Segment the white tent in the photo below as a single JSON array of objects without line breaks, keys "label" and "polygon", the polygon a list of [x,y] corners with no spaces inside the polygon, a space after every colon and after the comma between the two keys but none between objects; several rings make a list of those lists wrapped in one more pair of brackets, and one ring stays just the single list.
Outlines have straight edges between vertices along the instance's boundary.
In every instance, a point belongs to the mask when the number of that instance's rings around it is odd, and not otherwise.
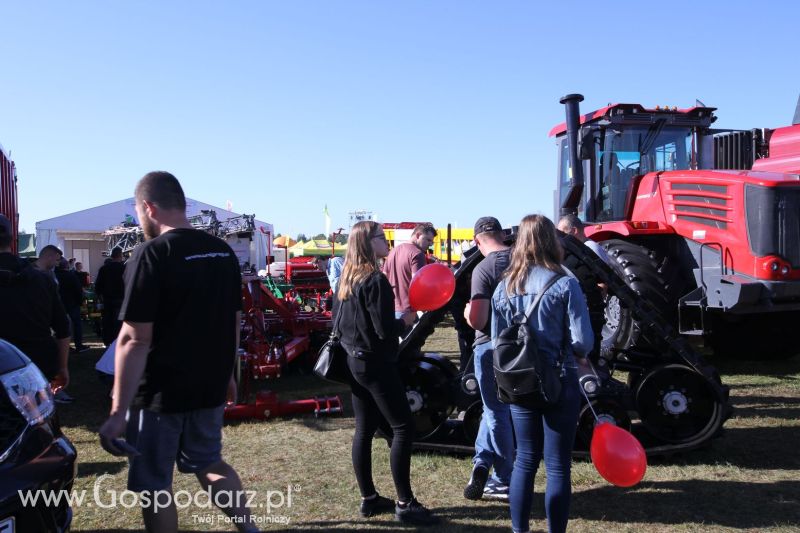
[{"label": "white tent", "polygon": [[[66,258],[75,257],[94,278],[104,259],[102,255],[106,248],[103,232],[126,221],[137,222],[134,198],[129,198],[115,202],[36,222],[36,241],[37,255],[45,245],[52,244],[64,251]],[[272,253],[268,248],[270,240],[267,235],[274,236],[273,225],[259,220],[255,220],[256,230],[249,245],[250,259],[246,257],[248,245],[233,237],[228,241],[243,261],[247,260],[258,269],[266,268],[266,257]],[[241,214],[187,198],[187,217],[198,215],[205,210],[215,210],[217,220],[223,221]]]}]

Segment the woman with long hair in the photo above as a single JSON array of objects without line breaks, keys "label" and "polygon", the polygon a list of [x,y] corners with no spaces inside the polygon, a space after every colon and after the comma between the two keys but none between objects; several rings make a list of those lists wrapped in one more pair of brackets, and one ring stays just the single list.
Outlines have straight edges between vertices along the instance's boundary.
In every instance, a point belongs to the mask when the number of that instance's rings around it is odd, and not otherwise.
[{"label": "woman with long hair", "polygon": [[[545,408],[532,399],[515,401],[510,407],[517,444],[516,457],[510,483],[510,503],[513,532],[528,533],[532,502],[534,478],[540,461],[544,458],[546,473],[545,507],[550,532],[564,532],[567,526],[571,493],[571,457],[580,404],[577,364],[586,364],[585,357],[592,348],[593,336],[586,302],[577,280],[567,275],[562,266],[563,252],[554,224],[543,215],[527,215],[520,223],[509,266],[492,299],[492,338],[496,339],[500,331],[509,326],[514,316],[523,313],[541,291],[546,289],[537,308],[528,319],[528,325],[534,333],[537,348],[555,366],[561,369],[562,390],[557,404]],[[544,287],[555,277],[555,282],[548,288]]]},{"label": "woman with long hair", "polygon": [[[411,447],[414,436],[414,426],[412,416],[397,368],[399,336],[414,321],[415,313],[409,312],[399,319],[395,318],[393,289],[381,271],[377,262],[389,254],[388,244],[382,227],[374,221],[361,221],[354,225],[350,235],[343,269],[335,296],[334,313],[341,313],[339,328],[340,341],[348,353],[348,365],[352,373],[351,389],[356,428],[352,446],[352,462],[362,498],[360,513],[366,517],[379,513],[394,511],[396,521],[415,525],[430,525],[437,522],[436,517],[416,500],[411,489],[410,480]],[[379,495],[373,483],[371,459],[373,436],[384,419],[393,431],[390,455],[390,465],[397,496],[397,502]]]}]

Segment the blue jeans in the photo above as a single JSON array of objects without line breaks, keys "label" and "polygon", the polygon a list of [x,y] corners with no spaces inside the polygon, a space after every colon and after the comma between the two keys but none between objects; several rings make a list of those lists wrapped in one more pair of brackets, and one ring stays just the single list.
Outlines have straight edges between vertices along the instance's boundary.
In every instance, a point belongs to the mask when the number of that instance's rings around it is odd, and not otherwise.
[{"label": "blue jeans", "polygon": [[576,369],[568,369],[562,379],[563,386],[559,405],[545,409],[533,409],[519,405],[512,405],[510,410],[517,441],[516,459],[510,484],[510,506],[513,531],[518,532],[528,531],[533,494],[534,479],[540,460],[544,458],[546,473],[545,507],[550,532],[565,532],[567,526],[571,493],[571,457],[581,400]]},{"label": "blue jeans", "polygon": [[493,479],[504,485],[510,485],[514,463],[514,438],[511,421],[510,406],[499,401],[497,397],[493,367],[493,351],[491,342],[487,342],[474,347],[474,359],[475,375],[479,385],[480,394],[483,404],[483,414],[475,444],[474,464],[482,464],[489,469],[494,468]]}]

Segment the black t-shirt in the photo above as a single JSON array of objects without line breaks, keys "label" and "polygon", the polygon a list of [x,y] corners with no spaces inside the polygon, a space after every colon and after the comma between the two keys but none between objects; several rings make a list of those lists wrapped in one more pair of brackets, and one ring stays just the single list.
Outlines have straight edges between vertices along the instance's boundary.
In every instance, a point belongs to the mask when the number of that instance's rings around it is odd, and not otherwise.
[{"label": "black t-shirt", "polygon": [[236,328],[235,313],[241,309],[241,279],[238,261],[232,249],[223,241],[200,230],[188,229],[173,229],[137,247],[125,270],[125,295],[119,318],[129,322],[153,322],[153,341],[142,382],[132,406],[167,412],[183,412],[197,409],[216,407],[224,403],[236,352],[235,340]]},{"label": "black t-shirt", "polygon": [[124,279],[125,263],[118,261],[109,260],[99,269],[97,278],[95,282],[95,292],[103,298],[105,303],[122,300],[124,296]]},{"label": "black t-shirt", "polygon": [[58,294],[58,290],[52,278],[24,263],[11,253],[0,253],[0,337],[16,346],[34,362],[48,379],[53,379],[59,370],[58,349],[51,330],[55,332],[55,337],[61,339],[69,337],[69,321]]},{"label": "black t-shirt", "polygon": [[[494,291],[499,283],[502,274],[508,266],[510,261],[510,249],[490,253],[474,268],[471,281],[471,300],[475,300],[482,299],[491,300]],[[491,340],[491,320],[489,319],[483,329],[476,331],[476,338],[474,342],[474,346],[478,346]]]},{"label": "black t-shirt", "polygon": [[83,293],[80,282],[77,276],[74,272],[68,270],[56,269],[55,274],[58,284],[59,293],[62,303],[67,311],[81,306],[83,297]]}]

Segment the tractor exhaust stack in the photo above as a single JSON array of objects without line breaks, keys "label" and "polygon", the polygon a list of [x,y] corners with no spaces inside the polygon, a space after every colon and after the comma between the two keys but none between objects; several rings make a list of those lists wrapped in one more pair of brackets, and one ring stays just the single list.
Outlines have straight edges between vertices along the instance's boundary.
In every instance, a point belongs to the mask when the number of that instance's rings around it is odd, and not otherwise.
[{"label": "tractor exhaust stack", "polygon": [[584,177],[582,164],[578,157],[578,139],[580,115],[579,104],[585,98],[580,94],[568,94],[560,99],[560,103],[565,105],[567,133],[569,142],[570,188],[564,201],[561,207],[561,215],[577,214],[577,209],[582,196],[584,185]]}]

